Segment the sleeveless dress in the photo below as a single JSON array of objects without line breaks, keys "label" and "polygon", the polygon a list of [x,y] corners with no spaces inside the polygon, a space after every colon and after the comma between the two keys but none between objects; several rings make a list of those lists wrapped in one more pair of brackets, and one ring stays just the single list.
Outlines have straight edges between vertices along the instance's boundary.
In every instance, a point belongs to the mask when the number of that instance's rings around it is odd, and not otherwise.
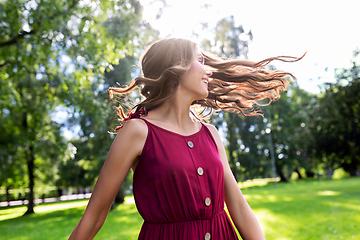
[{"label": "sleeveless dress", "polygon": [[167,130],[153,124],[144,119],[140,118],[145,121],[148,127],[148,135],[141,155],[133,176],[133,190],[136,206],[144,221],[138,239],[143,240],[153,240],[158,239],[175,240],[179,239],[194,240],[200,239],[237,240],[238,238],[230,220],[224,209],[224,177],[223,166],[219,156],[217,146],[208,128],[203,123],[200,130],[196,133],[188,136],[184,136]]}]

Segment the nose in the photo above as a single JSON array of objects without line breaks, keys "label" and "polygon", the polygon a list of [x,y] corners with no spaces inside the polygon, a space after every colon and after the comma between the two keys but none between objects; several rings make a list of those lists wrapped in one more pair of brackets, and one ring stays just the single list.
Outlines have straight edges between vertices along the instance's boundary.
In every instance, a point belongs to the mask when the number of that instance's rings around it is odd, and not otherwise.
[{"label": "nose", "polygon": [[205,71],[206,75],[210,77],[213,73],[212,71],[208,70]]}]

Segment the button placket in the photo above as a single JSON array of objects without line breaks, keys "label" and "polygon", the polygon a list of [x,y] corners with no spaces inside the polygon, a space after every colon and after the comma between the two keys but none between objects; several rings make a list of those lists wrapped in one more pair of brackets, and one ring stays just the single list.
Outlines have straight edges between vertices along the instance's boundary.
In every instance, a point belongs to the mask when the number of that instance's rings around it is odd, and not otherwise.
[{"label": "button placket", "polygon": [[[185,140],[189,150],[189,153],[192,159],[198,175],[198,176],[202,176],[204,174],[204,170],[203,168],[199,166],[199,162],[195,159],[192,157],[194,157],[192,152],[195,145],[193,141],[190,140],[185,138]],[[200,188],[200,196],[205,197],[204,203],[205,206],[208,207],[211,205],[211,199],[208,197],[206,197],[209,193],[207,191],[203,191],[205,190],[204,188]],[[198,178],[200,186],[204,186],[204,183],[205,179],[200,177]],[[210,233],[207,234],[209,235],[205,235],[206,239],[210,239],[211,237]]]},{"label": "button placket", "polygon": [[208,196],[206,199],[205,197],[205,204],[207,207],[210,206],[211,202],[211,200]]},{"label": "button placket", "polygon": [[210,240],[211,238],[211,234],[208,232],[207,232],[204,237],[205,240]]},{"label": "button placket", "polygon": [[198,175],[201,176],[205,173],[204,172],[203,168],[199,167],[198,166],[197,171]]}]

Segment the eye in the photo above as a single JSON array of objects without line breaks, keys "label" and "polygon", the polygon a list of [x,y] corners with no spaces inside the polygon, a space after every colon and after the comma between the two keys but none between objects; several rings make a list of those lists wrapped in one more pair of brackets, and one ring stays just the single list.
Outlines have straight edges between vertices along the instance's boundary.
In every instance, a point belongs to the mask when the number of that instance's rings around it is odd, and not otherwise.
[{"label": "eye", "polygon": [[202,64],[204,64],[204,57],[200,56],[198,61]]}]

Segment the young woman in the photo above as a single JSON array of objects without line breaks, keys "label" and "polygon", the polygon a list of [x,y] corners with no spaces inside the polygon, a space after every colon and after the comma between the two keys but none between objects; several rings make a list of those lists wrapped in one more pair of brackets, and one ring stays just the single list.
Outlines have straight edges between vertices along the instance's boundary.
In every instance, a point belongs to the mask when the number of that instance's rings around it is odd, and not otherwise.
[{"label": "young woman", "polygon": [[289,72],[264,70],[263,67],[275,59],[283,61],[296,61],[300,59],[289,57],[275,57],[257,63],[246,60],[223,60],[216,56],[201,51],[193,42],[182,39],[164,39],[156,42],[147,49],[141,59],[142,76],[135,79],[125,88],[110,88],[110,95],[128,93],[139,86],[145,99],[135,107],[128,117],[118,108],[123,124],[115,130],[120,129],[111,147],[85,212],[69,239],[93,239],[105,221],[112,202],[130,168],[134,171],[133,188],[136,206],[144,221],[138,239],[208,239],[238,239],[232,224],[224,208],[224,201],[235,226],[243,239],[265,239],[256,217],[244,198],[229,167],[224,147],[217,131],[213,126],[197,121],[201,116],[194,110],[194,106],[218,110],[237,111],[246,116],[261,114],[252,109],[258,102],[267,98],[270,102],[279,96],[279,91],[285,89],[288,83],[285,76],[293,76]]}]

